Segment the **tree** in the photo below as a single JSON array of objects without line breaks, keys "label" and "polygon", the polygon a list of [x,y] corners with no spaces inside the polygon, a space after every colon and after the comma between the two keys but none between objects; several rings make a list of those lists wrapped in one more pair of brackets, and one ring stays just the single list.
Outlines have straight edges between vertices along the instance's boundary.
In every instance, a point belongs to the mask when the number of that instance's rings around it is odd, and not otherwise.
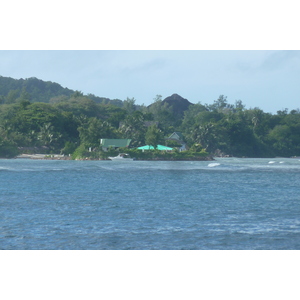
[{"label": "tree", "polygon": [[15,157],[18,153],[18,150],[15,144],[7,140],[2,138],[1,135],[1,131],[0,134],[0,157],[9,158]]},{"label": "tree", "polygon": [[[157,121],[164,132],[166,132],[173,131],[169,129],[175,126],[177,122],[178,124],[178,120],[175,117],[172,109],[167,103],[163,103],[163,101],[161,101],[159,97],[155,100],[155,102],[151,104],[148,108],[148,112],[152,114],[153,116],[154,121]],[[181,119],[180,122],[181,124]]]},{"label": "tree", "polygon": [[6,102],[8,104],[15,103],[17,98],[18,98],[20,91],[18,90],[10,90],[8,94],[7,93]]},{"label": "tree", "polygon": [[88,117],[98,117],[99,115],[99,105],[98,105],[93,101],[84,96],[80,96],[80,94],[79,93],[76,97],[72,97],[67,101],[56,103],[52,106],[62,111],[67,111],[72,113],[77,116],[84,115]]},{"label": "tree", "polygon": [[63,102],[67,101],[69,98],[68,96],[64,95],[61,95],[57,96],[50,98],[49,103],[51,104]]},{"label": "tree", "polygon": [[128,98],[127,96],[127,99],[123,101],[123,107],[127,112],[129,114],[133,114],[136,109],[135,100],[136,102],[135,98]]},{"label": "tree", "polygon": [[90,147],[95,147],[99,146],[100,139],[103,138],[116,138],[117,136],[116,130],[112,127],[111,127],[109,123],[105,121],[102,121],[94,117],[95,118],[89,118],[87,123],[84,124],[78,128],[81,143],[82,143]]},{"label": "tree", "polygon": [[27,92],[25,87],[23,87],[19,98],[15,101],[20,102],[22,102],[27,101],[25,102],[30,102],[31,98],[30,94]]},{"label": "tree", "polygon": [[228,104],[227,100],[227,96],[221,95],[220,95],[218,99],[214,101],[214,103],[210,105],[207,105],[207,108],[211,111],[216,111],[221,112],[232,111],[234,108],[234,106],[230,104]]},{"label": "tree", "polygon": [[73,93],[72,97],[76,98],[83,97],[84,96],[82,92],[77,90]]},{"label": "tree", "polygon": [[247,119],[247,115],[237,113],[239,114],[233,114],[228,118],[223,120],[221,124],[224,129],[224,137],[226,137],[225,144],[225,148],[227,152],[234,156],[259,157],[263,157],[270,156],[272,152],[268,148],[258,136],[254,133],[253,126],[253,121]]},{"label": "tree", "polygon": [[164,137],[162,131],[155,125],[151,125],[153,126],[149,126],[145,136],[145,140],[146,144],[154,147],[155,150],[157,147],[157,145],[164,143]]},{"label": "tree", "polygon": [[72,154],[76,149],[76,144],[68,141],[65,144],[65,145],[61,152],[62,154],[67,155]]},{"label": "tree", "polygon": [[123,138],[127,138],[132,140],[131,142],[131,146],[136,147],[141,146],[144,144],[145,140],[145,136],[146,128],[144,124],[145,119],[143,113],[139,111],[135,111],[132,115],[128,115],[125,119],[121,124],[119,131],[121,134]]},{"label": "tree", "polygon": [[217,141],[216,128],[215,124],[211,123],[200,124],[202,125],[197,124],[195,125],[191,133],[192,141],[193,139],[194,143],[201,144],[204,148],[205,149],[210,152],[214,151],[217,147],[216,145]]},{"label": "tree", "polygon": [[54,150],[55,148],[56,150],[55,143],[57,143],[62,136],[60,133],[56,132],[55,133],[54,125],[53,127],[51,123],[46,123],[41,126],[40,131],[38,135],[38,139],[44,147],[45,146],[46,146]]},{"label": "tree", "polygon": [[275,128],[270,131],[268,135],[268,139],[270,142],[277,156],[291,156],[296,154],[291,151],[293,147],[293,142],[291,138],[291,132],[290,128],[286,125],[276,125]]},{"label": "tree", "polygon": [[242,111],[245,109],[245,105],[242,103],[242,100],[236,100],[235,103],[235,110],[238,111]]},{"label": "tree", "polygon": [[188,111],[187,109],[184,113],[184,117],[181,126],[181,131],[187,132],[188,133],[191,127],[198,121],[198,117],[203,111],[207,111],[207,110],[204,105],[202,105],[199,101],[199,103],[192,105],[189,106]]}]

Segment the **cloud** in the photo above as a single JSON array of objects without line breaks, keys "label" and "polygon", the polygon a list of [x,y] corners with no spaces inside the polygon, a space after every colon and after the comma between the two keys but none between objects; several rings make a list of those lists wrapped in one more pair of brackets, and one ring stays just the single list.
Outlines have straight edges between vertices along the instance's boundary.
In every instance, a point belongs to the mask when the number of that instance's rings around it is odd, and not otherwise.
[{"label": "cloud", "polygon": [[283,51],[274,51],[268,52],[268,53],[265,59],[262,63],[260,67],[262,69],[268,71],[273,71],[286,68],[286,67],[290,67],[294,64],[295,64],[299,65],[300,59],[300,51],[290,50],[285,50]]},{"label": "cloud", "polygon": [[17,79],[32,77],[59,83],[64,87],[113,99],[118,98],[135,97],[139,103],[150,104],[157,93],[167,97],[174,93],[178,93],[192,102],[210,103],[221,94],[227,95],[230,102],[240,98],[248,107],[261,106],[275,111],[274,104],[277,100],[276,109],[281,109],[282,103],[288,107],[295,107],[299,104],[296,96],[300,94],[298,81],[300,68],[300,51],[194,51],[164,50],[150,51],[146,50],[136,51],[117,50],[113,51],[76,51],[0,51],[0,67],[2,76],[9,76]]},{"label": "cloud", "polygon": [[155,58],[157,59],[148,60],[141,62],[134,62],[134,61],[128,64],[121,67],[121,75],[129,76],[148,75],[152,73],[152,75],[163,70],[165,67],[167,63],[165,59],[159,58]]}]

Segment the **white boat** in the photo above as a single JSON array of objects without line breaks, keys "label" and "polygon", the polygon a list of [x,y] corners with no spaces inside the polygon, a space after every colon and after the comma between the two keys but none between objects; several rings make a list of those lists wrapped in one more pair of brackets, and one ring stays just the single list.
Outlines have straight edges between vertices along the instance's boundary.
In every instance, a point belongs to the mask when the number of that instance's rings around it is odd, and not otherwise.
[{"label": "white boat", "polygon": [[107,157],[111,160],[116,161],[133,161],[134,159],[129,156],[129,154],[124,153],[120,153],[118,156],[114,157]]}]

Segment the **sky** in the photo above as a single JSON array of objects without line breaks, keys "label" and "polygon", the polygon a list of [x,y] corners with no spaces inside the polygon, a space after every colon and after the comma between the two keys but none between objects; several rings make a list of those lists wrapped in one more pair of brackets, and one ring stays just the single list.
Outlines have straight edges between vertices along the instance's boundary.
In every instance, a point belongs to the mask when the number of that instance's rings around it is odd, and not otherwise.
[{"label": "sky", "polygon": [[286,108],[290,110],[300,108],[300,51],[295,50],[136,50],[0,50],[0,75],[17,79],[35,77],[42,80],[55,82],[66,88],[80,91],[86,94],[91,93],[97,96],[124,100],[128,97],[136,99],[136,104],[151,104],[156,95],[162,95],[163,99],[175,93],[194,103],[210,104],[221,95],[227,96],[228,103],[234,104],[236,100],[241,100],[247,108],[259,107],[262,111],[273,113]]},{"label": "sky", "polygon": [[102,97],[124,100],[128,97],[136,99],[136,103],[149,105],[157,95],[161,95],[163,99],[175,93],[194,103],[211,104],[221,95],[227,96],[228,103],[233,104],[240,99],[248,109],[257,107],[266,112],[274,113],[285,108],[290,110],[300,108],[300,49],[298,39],[298,7],[294,1],[286,0],[285,5],[275,2],[270,3],[264,0],[240,1],[236,0],[205,2],[190,0],[180,1],[153,0],[149,1],[128,0],[72,2],[64,0],[53,0],[52,4],[44,6],[39,1],[33,0],[24,1],[14,0],[3,4],[3,13],[0,20],[1,31],[0,48],[0,75],[17,79],[35,77],[42,80],[59,83],[61,86]]}]

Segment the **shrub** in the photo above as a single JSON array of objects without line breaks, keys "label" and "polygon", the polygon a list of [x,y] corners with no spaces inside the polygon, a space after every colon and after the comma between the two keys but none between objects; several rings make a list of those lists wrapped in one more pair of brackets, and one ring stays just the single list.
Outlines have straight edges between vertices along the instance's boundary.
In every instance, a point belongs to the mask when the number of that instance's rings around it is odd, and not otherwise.
[{"label": "shrub", "polygon": [[72,159],[86,159],[84,158],[89,157],[89,153],[85,145],[83,144],[82,144],[78,147],[77,147],[75,151],[74,151],[72,155]]}]

